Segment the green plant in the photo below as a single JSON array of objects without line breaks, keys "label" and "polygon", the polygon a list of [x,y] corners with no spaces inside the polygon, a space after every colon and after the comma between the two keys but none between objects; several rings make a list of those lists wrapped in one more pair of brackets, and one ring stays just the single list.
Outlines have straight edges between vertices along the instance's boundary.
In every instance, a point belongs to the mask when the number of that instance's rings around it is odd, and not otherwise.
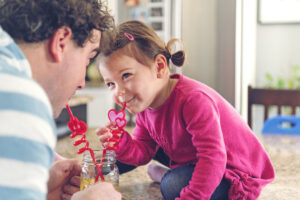
[{"label": "green plant", "polygon": [[266,73],[265,75],[267,82],[265,86],[266,88],[270,88],[289,89],[300,89],[300,66],[296,65],[297,66],[293,66],[289,69],[291,69],[290,76],[286,78],[282,77],[278,77],[276,80],[270,73]]},{"label": "green plant", "polygon": [[[290,76],[286,78],[282,77],[278,77],[276,80],[270,73],[266,73],[265,76],[267,80],[267,82],[265,86],[266,88],[283,89],[300,89],[300,66],[296,65],[297,66],[293,66],[289,69],[291,69]],[[291,114],[292,110],[291,111],[291,107],[285,106],[283,106],[283,113],[287,114]],[[270,109],[274,109],[273,108],[271,105]]]}]

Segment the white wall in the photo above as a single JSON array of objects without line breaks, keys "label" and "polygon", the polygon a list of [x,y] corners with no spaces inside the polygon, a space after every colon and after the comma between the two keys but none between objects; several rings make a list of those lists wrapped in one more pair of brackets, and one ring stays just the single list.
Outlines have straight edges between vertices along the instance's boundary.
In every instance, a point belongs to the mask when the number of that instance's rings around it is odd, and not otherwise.
[{"label": "white wall", "polygon": [[216,14],[216,0],[186,0],[182,2],[182,39],[184,43],[184,47],[186,51],[187,57],[185,65],[183,69],[183,74],[205,83],[211,87],[216,88],[216,54],[216,39],[217,35]]},{"label": "white wall", "polygon": [[187,55],[187,61],[183,69],[183,74],[193,78],[206,84],[215,89],[226,99],[233,105],[235,104],[235,34],[236,27],[235,26],[236,0],[219,1],[215,0],[190,0],[182,2],[182,37]]},{"label": "white wall", "polygon": [[215,72],[217,77],[217,89],[219,93],[233,105],[235,106],[236,102],[235,101],[235,86],[236,82],[235,77],[235,69],[236,65],[235,61],[236,53],[236,4],[236,0],[229,0],[225,1],[218,1],[217,4],[217,58],[216,56],[217,62],[217,67]]},{"label": "white wall", "polygon": [[300,66],[300,24],[285,24],[266,25],[258,24],[257,29],[257,43],[256,82],[256,86],[263,87],[266,83],[265,73],[270,73],[276,78],[280,76],[285,77],[289,76],[291,66],[296,65]]}]

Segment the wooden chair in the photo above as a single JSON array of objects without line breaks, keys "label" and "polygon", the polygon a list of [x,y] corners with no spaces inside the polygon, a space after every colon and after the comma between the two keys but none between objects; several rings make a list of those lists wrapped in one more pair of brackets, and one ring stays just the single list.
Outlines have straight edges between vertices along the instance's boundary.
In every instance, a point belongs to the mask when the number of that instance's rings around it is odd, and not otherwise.
[{"label": "wooden chair", "polygon": [[252,126],[252,105],[258,104],[259,105],[263,105],[264,107],[264,122],[269,116],[268,114],[269,106],[275,106],[279,109],[277,109],[277,114],[281,114],[282,112],[282,106],[288,106],[292,108],[292,115],[296,115],[296,107],[300,105],[300,90],[282,89],[269,89],[257,88],[253,88],[250,86],[248,86],[248,124],[251,128]]}]

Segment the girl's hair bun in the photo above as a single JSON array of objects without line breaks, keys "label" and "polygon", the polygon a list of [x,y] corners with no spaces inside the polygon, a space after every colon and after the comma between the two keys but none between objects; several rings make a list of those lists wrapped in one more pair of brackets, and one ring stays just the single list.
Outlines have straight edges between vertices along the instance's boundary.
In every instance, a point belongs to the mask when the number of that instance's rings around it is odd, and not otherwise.
[{"label": "girl's hair bun", "polygon": [[[173,38],[169,40],[166,47],[171,56],[170,57],[170,58],[172,62],[175,66],[179,67],[183,66],[184,62],[186,57],[185,52],[183,49],[183,45],[181,40],[177,38]],[[176,51],[177,48],[178,50],[178,44],[179,46],[179,50]],[[171,52],[175,52],[176,53],[171,53]]]},{"label": "girl's hair bun", "polygon": [[185,52],[183,50],[179,50],[181,51],[178,51],[171,55],[171,60],[173,64],[179,67],[183,66],[185,59]]}]

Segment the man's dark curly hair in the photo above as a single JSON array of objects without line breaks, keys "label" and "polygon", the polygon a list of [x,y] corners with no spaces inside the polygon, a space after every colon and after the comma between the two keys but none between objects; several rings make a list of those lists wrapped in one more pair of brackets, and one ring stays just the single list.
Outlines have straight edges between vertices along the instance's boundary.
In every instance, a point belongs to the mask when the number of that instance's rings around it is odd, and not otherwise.
[{"label": "man's dark curly hair", "polygon": [[95,29],[102,31],[113,28],[114,24],[113,18],[109,13],[106,6],[99,0],[0,0],[0,24],[5,31],[17,42],[22,42],[31,43],[40,42],[51,38],[55,31],[62,26],[70,27],[73,33],[73,39],[81,48],[92,35],[92,30]]}]

